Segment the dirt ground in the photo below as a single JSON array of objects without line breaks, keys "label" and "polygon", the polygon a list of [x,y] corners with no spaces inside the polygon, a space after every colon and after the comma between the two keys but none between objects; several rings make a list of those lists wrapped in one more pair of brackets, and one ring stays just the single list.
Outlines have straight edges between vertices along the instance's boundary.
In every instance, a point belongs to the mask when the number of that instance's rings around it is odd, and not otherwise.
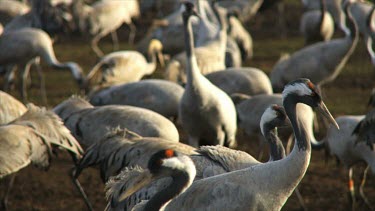
[{"label": "dirt ground", "polygon": [[[45,172],[30,166],[18,172],[15,181],[14,186],[9,195],[9,210],[87,210],[78,192],[74,187],[69,176],[72,165],[71,159],[67,153],[61,152],[58,157],[53,159],[50,169]],[[298,22],[301,10],[299,1],[286,1],[285,10],[285,28],[278,24],[279,14],[275,7],[262,14],[256,16],[247,26],[253,35],[255,56],[252,60],[246,61],[246,65],[257,67],[269,72],[282,52],[291,52],[303,46],[303,40],[298,33]],[[347,185],[348,173],[346,168],[342,164],[337,165],[336,160],[331,156],[326,163],[324,151],[313,151],[309,168],[299,187],[302,197],[308,210],[352,210],[349,202]],[[360,42],[355,52],[341,74],[335,81],[324,88],[324,100],[334,116],[350,114],[362,114],[366,112],[366,104],[375,76],[369,58],[364,49],[364,44]],[[62,61],[73,60],[78,62],[86,72],[95,64],[96,58],[88,46],[88,42],[84,42],[80,39],[63,39],[55,43],[56,56]],[[77,88],[68,72],[57,72],[44,67],[46,74],[46,82],[49,107],[53,107],[64,99],[77,92]],[[79,178],[96,210],[103,210],[105,206],[104,187],[96,169],[92,168],[84,171]],[[257,142],[239,132],[238,139],[241,144],[239,148],[255,155],[258,150]],[[364,191],[371,203],[375,208],[375,184],[374,175],[369,175]],[[302,210],[295,194],[292,194],[282,210]],[[359,164],[354,167],[355,185],[358,189],[364,165]],[[29,90],[30,101],[42,106],[38,89]],[[125,43],[127,39],[126,28],[119,33],[121,40],[121,50],[130,48]],[[104,41],[99,44],[108,52],[111,47],[110,42]],[[358,198],[357,210],[369,210]],[[5,180],[1,180],[0,185],[0,194],[3,194],[6,188]],[[322,136],[325,132],[320,132],[317,136]],[[338,38],[342,33],[335,33]],[[18,96],[17,92],[11,93]],[[267,175],[271,178],[275,175]]]}]

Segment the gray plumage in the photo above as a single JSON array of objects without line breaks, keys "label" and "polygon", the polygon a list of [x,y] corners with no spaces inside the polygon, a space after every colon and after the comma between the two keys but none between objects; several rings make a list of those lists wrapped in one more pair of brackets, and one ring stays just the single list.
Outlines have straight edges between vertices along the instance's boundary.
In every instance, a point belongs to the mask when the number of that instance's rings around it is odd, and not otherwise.
[{"label": "gray plumage", "polygon": [[30,1],[31,7],[27,12],[12,19],[9,23],[5,25],[5,31],[10,31],[17,30],[25,28],[37,28],[41,29],[46,32],[50,35],[55,35],[62,32],[66,30],[68,21],[65,17],[70,16],[67,13],[51,4],[51,2],[47,0],[38,0],[36,1]]},{"label": "gray plumage", "polygon": [[339,131],[334,128],[329,127],[326,135],[323,140],[327,143],[330,151],[330,155],[335,155],[342,163],[348,169],[354,165],[358,163],[363,161],[367,163],[370,167],[371,171],[375,174],[375,152],[367,147],[365,143],[356,143],[358,136],[352,133],[358,123],[362,121],[366,117],[362,115],[359,116],[347,115],[336,118],[336,121],[340,127]]},{"label": "gray plumage", "polygon": [[262,70],[256,68],[246,67],[241,68],[228,68],[224,70],[211,73],[205,75],[206,78],[212,83],[224,91],[229,95],[236,93],[240,93],[248,95],[269,94],[273,94],[271,83],[268,77]]},{"label": "gray plumage", "polygon": [[374,108],[370,110],[361,121],[359,121],[355,128],[354,128],[352,133],[356,135],[357,135],[357,142],[366,142],[369,148],[374,149],[375,139],[375,110]]},{"label": "gray plumage", "polygon": [[352,132],[358,124],[361,121],[366,117],[362,116],[347,115],[345,116],[341,116],[335,119],[340,127],[340,130],[338,131],[333,128],[329,127],[326,135],[323,140],[329,147],[330,154],[336,156],[349,172],[349,190],[348,190],[351,194],[351,199],[352,207],[355,207],[355,201],[356,201],[354,185],[353,174],[353,166],[359,163],[365,162],[367,164],[367,168],[364,170],[362,180],[360,185],[359,190],[360,195],[367,206],[368,206],[369,210],[373,210],[372,206],[367,198],[363,189],[365,185],[367,171],[370,169],[373,175],[375,172],[375,151],[370,149],[364,142],[356,143],[359,137],[355,134],[352,133]]},{"label": "gray plumage", "polygon": [[[48,65],[55,69],[66,69],[70,70],[75,80],[81,85],[82,79],[82,71],[79,65],[73,62],[60,63],[57,59],[54,52],[51,39],[47,33],[39,29],[29,28],[26,28],[17,30],[4,32],[0,37],[0,65],[17,65],[20,69],[19,73],[21,78],[21,95],[23,99],[26,99],[26,80],[28,76],[30,68],[29,62],[37,57],[41,57]],[[7,71],[6,81],[11,73],[12,74],[13,70]],[[5,82],[9,84],[9,81]]]},{"label": "gray plumage", "polygon": [[322,85],[335,79],[343,68],[356,46],[358,41],[358,31],[354,20],[350,13],[349,8],[351,3],[349,1],[345,7],[346,14],[354,28],[354,30],[347,34],[344,38],[334,39],[330,41],[317,43],[306,47],[294,53],[287,59],[279,61],[274,67],[271,72],[270,77],[273,88],[275,92],[281,91],[285,84],[298,78],[305,77],[310,79],[320,87]]},{"label": "gray plumage", "polygon": [[228,95],[210,82],[203,76],[199,68],[195,54],[198,51],[194,51],[191,21],[191,14],[183,13],[183,16],[185,28],[186,58],[187,64],[187,84],[183,95],[179,105],[179,115],[183,127],[189,135],[189,144],[193,146],[197,146],[205,144],[214,145],[218,144],[221,145],[231,146],[235,144],[236,124],[236,113],[234,105]]},{"label": "gray plumage", "polygon": [[139,16],[140,14],[138,0],[115,0],[99,1],[95,3],[91,6],[83,3],[77,0],[73,2],[73,16],[75,20],[77,26],[80,31],[84,33],[89,33],[92,37],[91,46],[96,55],[100,57],[104,55],[98,46],[98,42],[104,37],[110,33],[111,33],[114,45],[114,48],[118,48],[118,41],[116,31],[120,26],[124,23],[128,24],[131,30],[129,37],[130,42],[134,42],[135,31],[135,27],[131,19]]},{"label": "gray plumage", "polygon": [[7,93],[2,91],[0,91],[0,125],[5,124],[17,118],[27,111],[27,109],[24,104],[23,104],[15,98]]},{"label": "gray plumage", "polygon": [[[141,206],[138,204],[132,210],[162,210],[169,202],[171,200],[186,190],[193,182],[196,172],[193,162],[188,156],[170,149],[162,150],[152,155],[148,163],[148,172],[140,168],[126,169],[118,175],[114,177],[106,184],[107,194],[107,198],[111,198],[114,204],[116,199],[123,197],[122,195],[124,190],[132,192],[135,190],[139,183],[145,183],[154,181],[168,177],[172,179],[171,183],[153,196],[149,201]],[[105,209],[108,210],[109,206]]]},{"label": "gray plumage", "polygon": [[[196,181],[183,193],[171,201],[164,210],[268,210],[280,210],[290,195],[303,177],[310,162],[311,150],[309,143],[309,138],[305,131],[304,120],[299,118],[302,114],[296,107],[296,103],[306,103],[311,106],[319,108],[331,122],[335,123],[314,87],[310,86],[308,80],[300,80],[290,84],[285,88],[283,102],[286,112],[290,119],[294,129],[296,137],[296,142],[293,151],[285,158],[278,161],[271,162],[255,165],[244,169],[215,176]],[[268,175],[273,175],[271,179]]]},{"label": "gray plumage", "polygon": [[225,8],[229,11],[235,11],[238,13],[239,19],[242,22],[246,22],[248,21],[257,13],[263,2],[263,0],[238,0],[234,1],[228,0],[219,0],[218,3],[221,6]]},{"label": "gray plumage", "polygon": [[[331,15],[334,21],[334,22],[340,29],[345,31],[345,15],[343,11],[342,12],[341,7],[343,0],[326,0],[327,10]],[[302,0],[302,2],[303,6],[306,11],[317,10],[319,10],[321,7],[321,2],[317,0]]]},{"label": "gray plumage", "polygon": [[[198,180],[224,173],[246,168],[254,165],[261,164],[256,159],[244,152],[231,149],[217,145],[218,146],[203,146],[196,150],[197,154],[189,152],[190,157],[193,161],[196,167],[196,175],[195,180]],[[285,155],[285,152],[281,142],[275,133],[275,127],[285,125],[286,121],[286,115],[283,109],[273,104],[264,114],[264,117],[261,126],[271,148],[270,153],[271,161],[282,159]],[[115,204],[117,196],[111,196],[111,200],[109,202],[111,205],[111,209],[122,210],[130,210],[136,204],[151,197],[168,184],[169,180],[160,180],[150,186],[139,191],[129,198],[119,204]],[[164,142],[154,142],[146,140],[135,140],[134,147],[135,148],[126,150],[129,152],[136,151],[140,154],[150,155],[157,151],[165,148],[166,147],[159,144]],[[146,166],[149,157],[138,156],[134,154],[130,159],[128,153],[124,156],[120,156],[134,162],[126,162],[116,159],[111,159],[123,164],[126,163],[128,167],[133,165],[137,165],[142,167]],[[174,148],[174,145],[171,149],[178,151],[180,151],[180,148]],[[110,145],[106,140],[102,145]],[[130,187],[125,184],[122,184],[121,187]],[[183,144],[179,144],[184,150]],[[92,150],[88,149],[87,154]],[[150,143],[155,143],[153,147]],[[112,164],[111,166],[117,166]],[[86,154],[83,159],[85,159]]]},{"label": "gray plumage", "polygon": [[177,118],[178,110],[178,105],[183,94],[184,90],[181,86],[175,83],[168,81],[164,80],[152,79],[144,80],[127,84],[109,87],[94,94],[90,97],[90,103],[96,106],[107,105],[111,104],[124,105],[129,105],[149,109],[158,113],[168,118]]},{"label": "gray plumage", "polygon": [[306,11],[301,18],[300,25],[300,31],[303,35],[305,39],[305,44],[307,45],[316,42],[322,41],[326,41],[330,40],[334,32],[334,22],[332,17],[326,9],[325,0],[320,0],[320,10],[316,10]]},{"label": "gray plumage", "polygon": [[[282,94],[273,94],[271,95],[259,95],[251,97],[236,104],[236,108],[238,117],[238,126],[243,129],[248,136],[253,137],[259,137],[260,141],[264,139],[261,133],[259,126],[261,119],[262,114],[263,114],[267,107],[273,104],[282,105]],[[314,114],[311,108],[307,106],[299,104],[297,106],[300,111],[304,114],[303,117],[305,120],[305,128],[310,137],[310,141],[316,148],[319,145],[315,138],[314,133],[313,127],[314,119]],[[284,130],[288,136],[292,135],[292,131],[288,130]]]},{"label": "gray plumage", "polygon": [[177,130],[173,123],[161,115],[147,109],[130,106],[120,105],[112,105],[95,107],[85,100],[78,97],[72,97],[58,105],[53,109],[64,121],[65,125],[72,131],[72,133],[83,146],[87,147],[101,140],[105,134],[109,132],[113,128],[126,128],[143,136],[150,137],[158,137],[177,142],[179,141],[179,135]]},{"label": "gray plumage", "polygon": [[[226,21],[224,17],[227,14],[222,10],[217,18],[220,19],[220,30],[215,38],[216,39],[211,39],[198,46],[199,47],[192,48],[196,57],[196,62],[200,72],[204,75],[208,73],[225,69],[225,55],[227,39],[227,26]],[[165,79],[180,83],[186,83],[187,79],[187,74],[189,62],[187,58],[187,52],[185,51],[174,56],[166,68]]]},{"label": "gray plumage", "polygon": [[162,44],[157,40],[151,40],[148,50],[148,55],[149,59],[147,59],[140,53],[136,51],[119,51],[111,53],[102,57],[98,63],[90,70],[85,79],[84,86],[86,89],[86,91],[90,91],[94,92],[107,87],[120,84],[138,81],[143,77],[151,74],[156,70],[157,64],[157,56],[161,62],[164,66],[164,61],[161,54],[162,48]]},{"label": "gray plumage", "polygon": [[15,172],[31,163],[39,167],[47,168],[52,155],[52,147],[61,147],[71,152],[76,158],[80,158],[83,151],[81,147],[68,130],[63,124],[59,117],[52,112],[32,105],[28,105],[28,111],[18,118],[11,122],[0,127],[0,137],[1,141],[0,148],[1,153],[0,154],[0,178]]},{"label": "gray plumage", "polygon": [[253,43],[252,38],[250,34],[236,17],[232,15],[229,15],[228,20],[228,36],[233,38],[238,45],[241,51],[242,59],[243,60],[249,59],[253,57]]}]

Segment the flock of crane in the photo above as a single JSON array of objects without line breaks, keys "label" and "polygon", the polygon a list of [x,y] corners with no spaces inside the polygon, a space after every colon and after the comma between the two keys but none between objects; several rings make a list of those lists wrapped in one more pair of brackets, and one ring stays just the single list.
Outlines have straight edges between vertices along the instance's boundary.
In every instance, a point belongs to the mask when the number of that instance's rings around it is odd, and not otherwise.
[{"label": "flock of crane", "polygon": [[[298,186],[308,169],[312,150],[326,147],[348,168],[352,210],[356,208],[356,196],[353,185],[353,165],[361,161],[367,164],[360,188],[361,198],[370,210],[375,209],[363,191],[368,170],[375,174],[375,109],[365,115],[332,117],[321,96],[322,87],[336,78],[356,48],[359,39],[363,39],[374,66],[375,58],[372,43],[375,38],[375,6],[368,2],[349,0],[302,0],[305,10],[299,27],[307,45],[293,54],[282,57],[273,68],[269,76],[256,67],[242,67],[242,62],[253,55],[252,37],[242,24],[250,18],[260,9],[279,2],[263,0],[174,1],[164,4],[159,1],[117,0],[100,0],[88,5],[82,0],[32,0],[27,4],[12,0],[1,0],[0,5],[0,17],[9,16],[0,34],[0,71],[3,75],[4,90],[8,92],[19,75],[21,97],[25,103],[31,66],[35,66],[40,80],[42,97],[46,97],[40,59],[52,68],[70,70],[80,89],[87,97],[71,96],[50,110],[30,104],[25,105],[7,93],[0,91],[0,179],[10,180],[0,205],[0,210],[7,209],[7,203],[16,172],[30,164],[47,170],[56,151],[67,150],[72,158],[72,181],[82,196],[89,210],[94,209],[78,179],[84,169],[94,166],[99,167],[101,178],[106,187],[107,210],[280,210],[294,191],[298,194],[302,208],[304,204]],[[59,62],[55,55],[51,35],[68,30],[90,36],[92,49],[100,59],[86,76],[77,62]],[[116,31],[124,22],[130,27],[129,42],[134,43],[136,25],[131,21],[152,7],[165,18],[153,22],[147,33],[138,44],[138,51],[124,50],[104,55],[98,44],[101,38],[111,33],[115,50],[119,47]],[[238,127],[250,137],[259,137],[259,156],[263,153],[263,143],[268,144],[269,162],[262,162],[245,152],[236,149]],[[325,136],[320,142],[314,136],[315,111],[324,118],[327,128]],[[153,74],[158,66],[165,69],[165,79],[141,79],[145,76]],[[277,128],[284,128],[289,140],[285,149]],[[331,39],[335,29],[344,31],[344,37]],[[180,142],[180,132],[179,127],[187,136],[186,144]]]}]

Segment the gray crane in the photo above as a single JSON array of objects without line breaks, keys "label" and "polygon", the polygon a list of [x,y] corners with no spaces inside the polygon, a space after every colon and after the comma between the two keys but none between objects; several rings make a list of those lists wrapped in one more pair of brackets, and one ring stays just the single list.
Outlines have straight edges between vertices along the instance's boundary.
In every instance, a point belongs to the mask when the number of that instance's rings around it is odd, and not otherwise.
[{"label": "gray crane", "polygon": [[198,15],[191,7],[191,11],[182,13],[184,25],[186,51],[186,55],[187,67],[186,65],[187,82],[184,93],[179,105],[179,116],[183,127],[189,135],[188,142],[191,146],[208,145],[216,145],[235,146],[236,124],[236,111],[233,103],[227,94],[214,85],[206,78],[202,74],[199,68],[195,54],[193,42],[194,44],[191,22],[191,15]]},{"label": "gray crane", "polygon": [[92,37],[91,46],[96,55],[100,57],[104,55],[98,46],[98,42],[105,36],[111,33],[114,45],[114,49],[118,49],[118,40],[116,30],[124,23],[128,24],[130,28],[129,42],[133,43],[135,35],[135,26],[132,22],[132,18],[138,17],[140,14],[138,0],[105,0],[94,3],[91,7],[90,5],[86,5],[80,1],[73,1],[73,16],[75,20],[76,24],[80,31],[86,33],[88,32]]},{"label": "gray crane", "polygon": [[355,204],[356,199],[355,192],[353,176],[353,169],[352,167],[358,163],[363,162],[367,163],[367,168],[363,171],[363,176],[359,190],[360,195],[367,206],[370,210],[374,210],[371,204],[365,195],[364,191],[364,187],[366,180],[367,171],[370,169],[373,175],[375,173],[375,152],[367,147],[365,143],[356,143],[358,136],[352,132],[358,124],[359,122],[363,120],[365,116],[361,115],[346,115],[335,118],[341,130],[336,130],[335,128],[329,127],[325,136],[322,141],[326,143],[329,148],[330,154],[336,156],[339,160],[345,167],[348,171],[349,180],[348,185],[351,198],[352,210],[354,210],[356,203]]},{"label": "gray crane", "polygon": [[[197,173],[195,180],[201,179],[259,164],[261,163],[245,152],[230,149],[219,145],[215,146],[203,146],[198,149],[192,147],[181,143],[170,143],[163,140],[153,138],[141,137],[128,131],[117,130],[98,143],[89,148],[77,166],[73,175],[74,181],[84,197],[87,204],[90,207],[88,200],[79,183],[78,177],[84,168],[95,165],[99,165],[103,181],[107,181],[110,176],[117,174],[126,167],[139,166],[143,168],[147,166],[147,162],[151,155],[157,151],[169,148],[189,155],[194,162],[197,169]],[[282,144],[276,135],[276,131],[275,127],[281,126],[286,124],[286,115],[284,109],[276,105],[274,105],[265,111],[264,117],[260,127],[262,128],[270,147],[270,161],[281,159],[285,154]],[[154,186],[150,189],[146,189],[137,193],[129,199],[130,203],[124,201],[120,206],[126,205],[126,209],[131,209],[134,205],[147,198],[146,196],[151,196],[155,193]],[[165,186],[165,181],[160,181],[161,186]]]},{"label": "gray crane", "polygon": [[330,40],[334,32],[334,22],[332,17],[326,8],[325,0],[320,0],[320,10],[306,11],[303,15],[300,22],[300,30],[303,35],[305,39],[305,45],[307,45],[316,42],[322,41],[326,41]]},{"label": "gray crane", "polygon": [[[13,31],[6,31],[0,35],[0,65],[17,65],[20,69],[19,73],[21,78],[20,92],[23,100],[27,100],[26,85],[26,80],[28,77],[30,69],[30,61],[37,57],[41,57],[46,62],[48,66],[58,70],[70,70],[74,78],[80,86],[82,84],[83,74],[81,68],[77,63],[71,62],[62,63],[57,60],[53,48],[52,41],[48,34],[39,29],[29,28],[25,28]],[[9,84],[12,78],[13,70],[6,72],[5,85],[4,90],[9,90]],[[41,85],[42,91],[44,88],[44,81]],[[40,75],[42,71],[38,71]]]},{"label": "gray crane", "polygon": [[85,147],[87,147],[100,140],[113,128],[119,127],[128,129],[146,137],[158,137],[175,142],[179,142],[179,135],[175,126],[171,121],[159,114],[150,110],[133,106],[117,105],[111,105],[95,107],[84,99],[79,97],[73,96],[56,106],[53,110],[56,113],[63,119],[65,124],[80,143]]},{"label": "gray crane", "polygon": [[348,29],[345,37],[325,42],[320,42],[306,47],[294,53],[287,59],[282,60],[275,65],[271,72],[270,77],[274,92],[280,92],[284,86],[286,84],[290,81],[302,77],[306,77],[312,80],[320,88],[322,85],[332,81],[336,78],[341,71],[357,45],[358,39],[358,34],[357,25],[350,12],[350,7],[351,3],[347,2],[344,6],[345,13],[347,16],[351,24],[351,31]]},{"label": "gray crane", "polygon": [[[263,154],[263,146],[265,142],[258,124],[261,122],[261,116],[268,106],[272,104],[282,105],[282,94],[275,94],[267,95],[263,94],[250,97],[240,100],[236,104],[237,115],[238,123],[238,127],[242,128],[247,135],[252,138],[249,140],[259,140],[259,145],[258,155],[259,160]],[[302,104],[298,105],[300,111],[304,113],[304,117],[306,124],[306,130],[310,138],[310,142],[311,142],[314,149],[321,149],[325,144],[320,143],[315,139],[313,127],[314,119],[314,114],[311,108]],[[281,128],[280,133],[287,137],[291,137],[292,131],[288,128]],[[291,143],[292,139],[289,139],[287,147],[287,152],[289,152],[289,147]]]},{"label": "gray crane", "polygon": [[148,49],[148,55],[149,59],[146,59],[142,54],[137,51],[121,51],[113,52],[101,58],[99,62],[91,69],[85,78],[84,83],[84,87],[86,91],[90,91],[90,90],[94,92],[106,87],[126,83],[138,81],[143,77],[151,74],[156,70],[157,64],[158,59],[162,67],[164,67],[164,60],[162,54],[162,49],[163,47],[159,40],[153,39],[150,43]]},{"label": "gray crane", "polygon": [[97,92],[90,96],[90,103],[96,106],[108,105],[112,104],[123,105],[129,105],[149,109],[158,113],[162,115],[167,118],[177,119],[178,113],[178,105],[184,92],[184,88],[177,84],[169,81],[157,79],[148,79],[135,82],[116,86],[112,86]]},{"label": "gray crane", "polygon": [[[202,40],[201,44],[194,48],[194,38],[193,41],[192,50],[195,54],[197,66],[202,74],[207,74],[211,72],[218,71],[226,68],[225,63],[225,58],[227,38],[227,34],[226,11],[221,8],[219,12],[217,7],[212,8],[219,22],[220,29],[217,33],[217,36],[204,42]],[[165,79],[173,81],[180,83],[186,83],[187,79],[189,65],[187,47],[189,46],[185,46],[185,51],[178,54],[173,57],[167,66],[165,72]],[[186,39],[186,35],[185,33],[184,39]],[[186,26],[185,25],[183,29],[184,31]]]},{"label": "gray crane", "polygon": [[[304,103],[321,111],[327,119],[337,126],[336,122],[329,112],[322,100],[313,84],[308,79],[301,79],[292,82],[285,87],[283,94],[283,103],[287,114],[291,122],[296,138],[295,146],[292,152],[286,158],[276,161],[255,165],[244,169],[215,176],[196,181],[183,193],[171,201],[165,208],[165,210],[236,210],[255,210],[259,209],[272,210],[280,210],[286,201],[303,177],[309,164],[311,155],[311,148],[309,142],[309,138],[305,131],[304,119],[299,117],[303,115],[299,112],[296,106],[297,103]],[[134,192],[134,188],[119,194],[119,200],[128,195],[128,191]],[[109,200],[119,202],[113,198]],[[137,189],[142,188],[141,184]],[[141,179],[140,183],[144,180]]]},{"label": "gray crane", "polygon": [[80,158],[83,151],[78,143],[74,138],[69,131],[63,124],[59,117],[52,112],[29,104],[28,111],[18,118],[7,124],[0,126],[0,178],[10,175],[10,181],[2,201],[2,209],[6,209],[7,200],[11,188],[13,184],[16,172],[30,164],[43,169],[48,169],[54,148],[62,148],[69,151],[75,161]]},{"label": "gray crane", "polygon": [[227,68],[224,70],[213,72],[205,75],[206,78],[212,83],[224,91],[229,95],[236,94],[234,93],[239,93],[248,95],[271,94],[273,93],[272,86],[270,80],[266,74],[261,70],[257,68],[246,67],[238,68]]},{"label": "gray crane", "polygon": [[[149,201],[142,203],[143,207],[139,204],[132,210],[162,210],[169,202],[171,200],[187,189],[193,182],[196,172],[196,170],[193,161],[188,156],[170,149],[165,149],[153,154],[148,162],[147,169],[135,168],[126,169],[106,183],[107,195],[108,198],[117,198],[123,190],[123,186],[128,187],[128,195],[122,195],[119,201],[127,197],[132,194],[132,190],[137,190],[137,187],[141,186],[146,183],[150,183],[161,178],[171,177],[173,182],[164,189],[153,196]],[[125,180],[127,184],[123,184]],[[106,210],[110,209],[108,206]]]},{"label": "gray crane", "polygon": [[0,91],[0,118],[0,125],[5,124],[17,118],[23,114],[27,111],[27,109],[24,104],[23,104],[15,98],[7,93],[2,91]]}]

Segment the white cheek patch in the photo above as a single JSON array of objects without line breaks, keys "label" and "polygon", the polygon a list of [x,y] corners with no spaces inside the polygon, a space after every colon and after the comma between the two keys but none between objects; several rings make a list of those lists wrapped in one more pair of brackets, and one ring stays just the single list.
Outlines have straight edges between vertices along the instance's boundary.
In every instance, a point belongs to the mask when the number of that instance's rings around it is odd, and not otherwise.
[{"label": "white cheek patch", "polygon": [[176,157],[171,157],[173,158],[168,158],[163,160],[163,164],[162,164],[163,166],[175,169],[184,169],[185,167],[184,163],[183,163]]},{"label": "white cheek patch", "polygon": [[305,83],[297,83],[293,84],[286,85],[282,93],[284,99],[288,94],[290,94],[294,93],[300,96],[306,95],[310,95],[314,92],[308,87],[307,87]]},{"label": "white cheek patch", "polygon": [[277,118],[277,116],[276,111],[275,111],[270,107],[268,107],[263,114],[261,118],[260,125],[261,131],[264,136],[263,125],[264,125],[269,122]]}]

